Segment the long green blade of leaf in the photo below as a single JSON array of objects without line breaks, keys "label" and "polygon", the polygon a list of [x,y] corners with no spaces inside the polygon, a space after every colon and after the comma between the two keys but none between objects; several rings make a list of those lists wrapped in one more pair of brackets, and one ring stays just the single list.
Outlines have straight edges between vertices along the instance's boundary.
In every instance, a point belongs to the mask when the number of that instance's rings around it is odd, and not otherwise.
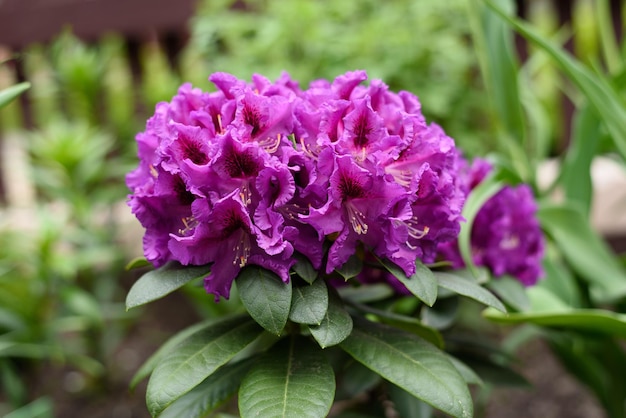
[{"label": "long green blade of leaf", "polygon": [[596,111],[602,118],[616,146],[622,157],[626,158],[626,109],[622,100],[606,79],[588,69],[564,50],[553,44],[541,35],[531,26],[516,18],[509,15],[492,1],[486,0],[488,5],[523,36],[549,54],[571,80],[587,98]]},{"label": "long green blade of leaf", "polygon": [[560,178],[567,199],[573,202],[577,202],[584,211],[587,216],[590,210],[592,193],[591,164],[596,153],[597,146],[600,138],[600,119],[590,107],[586,106],[577,111],[575,116],[571,139],[563,165]]},{"label": "long green blade of leaf", "polygon": [[559,312],[537,312],[515,313],[504,315],[490,308],[482,314],[487,318],[497,323],[513,324],[530,323],[547,327],[584,331],[615,336],[622,338],[626,338],[626,315],[615,313],[611,311],[596,309],[575,309]]},{"label": "long green blade of leaf", "polygon": [[0,90],[0,108],[4,107],[14,99],[27,90],[32,86],[29,82],[23,82],[18,84],[17,84],[7,88]]},{"label": "long green blade of leaf", "polygon": [[355,320],[355,328],[350,336],[339,345],[355,359],[412,395],[437,408],[455,417],[471,417],[473,413],[472,399],[464,379],[448,359],[446,354],[415,335],[386,326],[362,320]]},{"label": "long green blade of leaf", "polygon": [[163,297],[169,294],[183,286],[187,283],[196,279],[202,278],[208,275],[210,271],[210,266],[183,266],[178,263],[171,262],[159,268],[151,271],[145,274],[134,283],[129,292],[126,299],[126,309],[128,309],[148,303]]},{"label": "long green blade of leaf", "polygon": [[458,240],[459,250],[465,264],[475,276],[478,276],[478,269],[474,263],[471,251],[471,232],[474,220],[483,205],[503,187],[503,183],[496,179],[497,175],[491,175],[486,178],[476,187],[470,193],[467,198],[463,208],[463,216],[467,221],[461,224],[461,229],[459,233]]},{"label": "long green blade of leaf", "polygon": [[292,337],[281,341],[268,352],[262,361],[257,362],[243,380],[239,393],[239,407],[242,418],[254,417],[275,418],[295,417],[308,418],[322,418],[327,416],[333,401],[335,392],[335,379],[333,369],[326,360],[323,351],[308,340],[301,337]]},{"label": "long green blade of leaf", "polygon": [[211,326],[198,331],[179,343],[176,348],[167,354],[157,366],[152,374],[147,387],[146,403],[152,416],[157,416],[172,403],[195,387],[255,340],[262,333],[262,329],[247,316],[232,318],[216,323]]},{"label": "long green blade of leaf", "polygon": [[600,303],[613,301],[626,296],[626,272],[606,244],[591,228],[587,220],[577,208],[569,206],[542,205],[538,212],[538,217],[543,227],[558,245],[564,256],[576,272],[590,285],[593,298]]},{"label": "long green blade of leaf", "polygon": [[237,287],[242,302],[253,319],[268,331],[279,336],[286,324],[290,311],[292,295],[292,283],[283,283],[276,274],[259,266],[251,265],[242,270],[236,280]]},{"label": "long green blade of leaf", "polygon": [[[520,143],[524,139],[525,125],[518,87],[518,64],[516,60],[512,32],[498,16],[479,2],[474,1],[470,10],[477,15],[473,17],[473,36],[481,54],[481,62],[485,83],[493,100],[493,107],[508,133]],[[505,1],[507,16],[514,13],[512,1]]]}]

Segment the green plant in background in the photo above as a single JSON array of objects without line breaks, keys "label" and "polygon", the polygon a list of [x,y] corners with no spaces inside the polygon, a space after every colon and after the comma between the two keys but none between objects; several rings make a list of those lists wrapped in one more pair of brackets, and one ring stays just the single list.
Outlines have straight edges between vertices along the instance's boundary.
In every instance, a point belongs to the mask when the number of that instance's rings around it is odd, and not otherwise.
[{"label": "green plant in background", "polygon": [[31,84],[27,82],[23,82],[11,87],[4,89],[0,91],[0,108],[1,108],[9,104],[13,100],[21,94],[30,88]]},{"label": "green plant in background", "polygon": [[[545,260],[546,278],[528,292],[531,308],[507,316],[488,310],[485,316],[493,321],[512,324],[532,324],[532,335],[544,338],[567,369],[594,392],[610,417],[623,417],[626,412],[626,387],[623,380],[626,364],[626,353],[621,342],[626,336],[626,271],[620,260],[590,226],[589,217],[592,200],[591,163],[597,155],[608,154],[623,164],[626,154],[626,106],[623,99],[624,56],[610,31],[612,25],[607,1],[597,1],[592,9],[598,31],[602,58],[589,59],[593,68],[578,60],[531,25],[513,17],[512,1],[473,1],[471,9],[474,32],[485,80],[490,94],[499,136],[501,163],[513,175],[534,183],[537,190],[543,197],[539,212],[542,226],[550,238],[548,255]],[[544,142],[551,137],[542,102],[536,99],[535,75],[530,71],[529,64],[520,65],[513,46],[511,27],[532,44],[530,62],[548,57],[574,89],[567,87],[563,91],[571,96],[576,107],[567,148],[557,157],[561,167],[560,174],[546,190],[536,184],[539,164],[546,159],[550,146]],[[555,190],[562,191],[565,200],[556,204],[551,196]]]},{"label": "green plant in background", "polygon": [[471,156],[493,150],[494,144],[484,130],[485,115],[477,68],[469,40],[470,28],[467,21],[464,0],[442,2],[401,0],[383,4],[375,0],[362,0],[343,2],[306,0],[285,2],[274,0],[249,0],[243,1],[221,0],[200,2],[197,13],[192,22],[192,34],[189,49],[205,61],[204,69],[197,77],[187,79],[202,88],[208,88],[205,75],[217,71],[225,71],[248,80],[254,71],[275,79],[284,70],[301,82],[303,87],[315,78],[331,78],[346,71],[364,67],[372,77],[385,80],[391,89],[418,92],[427,116],[443,126]]}]

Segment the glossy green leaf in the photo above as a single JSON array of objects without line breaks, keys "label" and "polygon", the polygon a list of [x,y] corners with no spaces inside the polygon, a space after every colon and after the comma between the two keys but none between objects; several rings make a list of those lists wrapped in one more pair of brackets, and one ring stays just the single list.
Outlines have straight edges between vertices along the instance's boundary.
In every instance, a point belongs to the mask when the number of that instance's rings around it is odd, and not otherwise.
[{"label": "glossy green leaf", "polygon": [[242,418],[254,417],[273,418],[293,417],[310,418],[322,418],[327,416],[335,396],[335,379],[333,370],[321,349],[304,337],[292,337],[282,340],[270,349],[262,360],[257,362],[243,380],[239,393],[239,408]]},{"label": "glossy green leaf", "polygon": [[180,331],[169,339],[163,344],[145,361],[132,378],[129,386],[133,390],[137,385],[137,384],[150,375],[155,368],[168,353],[182,341],[198,331],[207,327],[215,323],[215,320],[208,320],[193,325]]},{"label": "glossy green leaf", "polygon": [[363,268],[363,262],[360,257],[354,254],[348,259],[348,261],[338,268],[335,271],[341,275],[346,281],[355,277],[360,274]]},{"label": "glossy green leaf", "polygon": [[7,88],[0,90],[0,109],[9,103],[14,99],[27,90],[32,86],[29,82],[23,82],[18,84],[17,84]]},{"label": "glossy green leaf", "polygon": [[179,343],[172,351],[168,352],[154,370],[148,384],[146,396],[146,404],[152,416],[158,416],[162,411],[179,398],[190,391],[255,340],[262,333],[262,329],[247,316],[228,319],[215,323],[210,326],[197,331]]},{"label": "glossy green leaf", "polygon": [[249,313],[260,325],[268,331],[276,335],[280,335],[286,324],[290,311],[292,295],[292,286],[291,282],[285,284],[275,273],[258,266],[252,265],[244,268],[236,279],[237,288],[242,302]]},{"label": "glossy green leaf", "polygon": [[358,361],[421,400],[455,417],[472,417],[473,413],[472,400],[467,386],[463,378],[449,360],[446,354],[415,335],[390,327],[363,320],[355,321],[355,327],[351,335],[339,345]]},{"label": "glossy green leaf", "polygon": [[160,418],[201,418],[205,417],[231,397],[238,389],[244,376],[248,373],[253,363],[258,359],[252,358],[237,363],[224,365],[192,390],[181,397],[169,406],[160,416]]},{"label": "glossy green leaf", "polygon": [[126,309],[128,309],[148,303],[163,297],[178,289],[187,283],[207,276],[210,271],[210,266],[206,265],[202,266],[183,266],[175,262],[170,262],[165,265],[157,269],[146,273],[135,282],[128,293],[126,300]]},{"label": "glossy green leaf", "polygon": [[433,305],[437,298],[437,282],[431,270],[423,264],[420,260],[416,260],[416,272],[411,277],[407,277],[402,269],[390,261],[386,260],[380,260],[381,264],[391,273],[413,294],[429,306]]},{"label": "glossy green leaf", "polygon": [[324,348],[338,344],[350,335],[353,325],[352,319],[346,310],[344,309],[342,300],[336,294],[333,289],[329,289],[329,301],[327,311],[320,325],[313,325],[308,327],[313,337],[323,349]]},{"label": "glossy green leaf", "polygon": [[309,285],[294,287],[289,316],[290,320],[297,323],[313,325],[319,325],[324,318],[328,309],[328,292],[325,281],[320,278]]},{"label": "glossy green leaf", "polygon": [[511,16],[492,1],[487,0],[487,4],[516,30],[520,34],[550,55],[572,82],[580,89],[603,120],[616,146],[622,157],[626,158],[626,113],[626,109],[623,102],[617,93],[611,86],[607,79],[590,70],[563,49],[549,41],[530,25],[517,18]]},{"label": "glossy green leaf", "polygon": [[530,309],[530,302],[524,286],[519,280],[511,276],[506,275],[501,277],[492,279],[487,285],[487,288],[496,294],[506,303],[517,311],[526,311]]},{"label": "glossy green leaf", "polygon": [[313,266],[309,259],[305,256],[299,253],[295,253],[296,263],[292,267],[293,271],[300,277],[307,282],[311,283],[317,278],[319,273]]},{"label": "glossy green leaf", "polygon": [[481,303],[495,308],[503,312],[506,312],[506,308],[499,299],[495,296],[490,291],[479,285],[474,281],[461,276],[455,275],[451,272],[434,272],[435,276],[438,282],[439,286],[459,294],[473,299]]},{"label": "glossy green leaf", "polygon": [[573,269],[590,285],[592,298],[599,303],[610,302],[626,296],[626,271],[620,264],[607,245],[591,228],[589,223],[580,210],[570,206],[542,205],[538,212],[538,217],[543,227],[554,240]]}]

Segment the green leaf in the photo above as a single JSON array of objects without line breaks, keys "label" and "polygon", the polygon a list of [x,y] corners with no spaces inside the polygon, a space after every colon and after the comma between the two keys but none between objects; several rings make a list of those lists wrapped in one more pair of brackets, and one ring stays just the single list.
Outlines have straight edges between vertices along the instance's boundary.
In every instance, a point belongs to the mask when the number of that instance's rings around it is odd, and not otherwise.
[{"label": "green leaf", "polygon": [[534,287],[541,287],[546,289],[557,295],[561,299],[568,305],[575,308],[582,307],[582,299],[578,283],[572,273],[561,261],[550,256],[550,251],[543,260],[543,264],[545,272],[545,277]]},{"label": "green leaf", "polygon": [[290,311],[292,295],[292,286],[291,282],[285,283],[274,273],[259,266],[251,265],[244,268],[236,279],[237,286],[241,300],[247,310],[254,320],[269,332],[276,335],[280,335],[286,324]]},{"label": "green leaf", "polygon": [[28,82],[23,82],[18,84],[17,84],[7,88],[0,90],[0,109],[5,106],[14,99],[21,94],[30,88],[31,84]]},{"label": "green leaf", "polygon": [[176,262],[170,262],[165,265],[155,270],[153,270],[145,274],[134,283],[129,292],[126,299],[126,309],[128,309],[148,303],[163,297],[178,289],[187,283],[196,279],[206,277],[210,271],[210,266],[206,265],[202,266],[183,266]]},{"label": "green leaf", "polygon": [[472,399],[467,386],[463,378],[449,360],[446,354],[415,335],[386,326],[362,320],[355,320],[355,327],[351,335],[339,345],[355,359],[414,396],[439,409],[456,417],[471,417],[473,413]]},{"label": "green leaf", "polygon": [[403,389],[393,384],[387,384],[387,391],[396,411],[400,417],[423,418],[431,418],[433,414],[433,408],[428,404],[422,401]]},{"label": "green leaf", "polygon": [[277,418],[290,417],[313,418],[322,418],[327,416],[333,401],[335,392],[335,379],[332,367],[328,363],[322,351],[308,340],[302,337],[293,337],[282,340],[267,352],[265,357],[254,365],[243,381],[239,393],[239,407],[242,418],[252,417]]},{"label": "green leaf", "polygon": [[294,322],[304,324],[315,325],[319,325],[324,318],[328,309],[328,292],[324,279],[317,279],[310,285],[301,286],[293,288],[293,295],[291,303],[291,309],[289,313],[289,319]]},{"label": "green leaf", "polygon": [[[474,4],[471,10],[477,12],[480,16],[474,16],[473,34],[476,43],[479,47],[483,76],[493,102],[493,108],[506,131],[521,144],[525,134],[525,124],[518,87],[518,72],[519,64],[516,60],[516,55],[513,34],[503,21],[491,11],[480,4]],[[506,11],[501,12],[509,15],[515,14],[512,1],[505,1]]]},{"label": "green leaf", "polygon": [[296,263],[292,267],[295,273],[304,280],[309,283],[312,283],[318,276],[318,271],[314,268],[309,259],[305,256],[299,253],[295,253]]},{"label": "green leaf", "polygon": [[626,272],[606,244],[591,228],[587,219],[577,208],[569,206],[543,205],[539,207],[538,216],[543,228],[554,240],[573,269],[590,285],[592,298],[598,303],[606,303],[614,301],[626,296]]},{"label": "green leaf", "polygon": [[237,363],[224,365],[192,390],[181,397],[169,406],[160,416],[160,418],[201,418],[206,416],[222,404],[236,392],[240,385],[243,378],[246,375],[257,358],[252,358]]},{"label": "green leaf", "polygon": [[90,293],[76,286],[67,286],[61,292],[61,297],[65,307],[74,313],[87,320],[91,326],[101,326],[104,322],[102,309],[98,300]]},{"label": "green leaf", "polygon": [[134,389],[140,381],[149,376],[155,368],[172,349],[178,345],[182,341],[186,339],[191,335],[202,329],[211,325],[216,322],[213,318],[210,320],[201,322],[184,329],[173,336],[160,346],[158,350],[149,357],[138,370],[133,377],[129,385],[131,389]]},{"label": "green leaf", "polygon": [[420,318],[425,325],[436,330],[443,330],[453,325],[458,317],[459,307],[459,297],[449,297],[447,298],[439,298],[433,307],[423,306],[420,313]]},{"label": "green leaf", "polygon": [[626,119],[626,109],[619,95],[611,86],[607,79],[590,70],[563,49],[541,36],[533,27],[514,17],[509,15],[491,1],[487,1],[487,4],[525,38],[532,42],[552,57],[562,70],[587,98],[596,111],[602,118],[616,146],[622,157],[626,158]]},{"label": "green leaf", "polygon": [[4,416],[4,418],[54,418],[54,407],[53,403],[51,399],[47,397],[41,397],[28,404],[21,407]]},{"label": "green leaf", "polygon": [[578,110],[574,117],[574,124],[572,130],[572,134],[563,163],[559,180],[562,185],[566,197],[569,201],[578,203],[583,211],[584,215],[588,217],[590,209],[592,194],[591,166],[600,138],[600,130],[601,126],[599,117],[596,114],[589,106],[584,106]]},{"label": "green leaf", "polygon": [[487,309],[482,314],[487,318],[495,322],[507,324],[516,324],[529,323],[545,327],[561,329],[568,329],[597,334],[613,335],[622,338],[626,338],[626,315],[599,309],[576,309],[566,310],[559,312],[534,312],[502,314],[492,309]]},{"label": "green leaf", "polygon": [[465,380],[467,384],[472,384],[483,385],[484,383],[480,377],[470,367],[460,360],[452,356],[448,356],[448,358],[457,370]]},{"label": "green leaf", "polygon": [[380,260],[380,263],[404,285],[405,285],[410,292],[429,306],[432,306],[435,302],[437,298],[437,282],[431,270],[423,264],[420,260],[416,260],[416,272],[411,277],[407,277],[402,269],[390,261],[386,260]]},{"label": "green leaf", "polygon": [[320,325],[310,325],[309,329],[313,337],[323,349],[324,348],[338,344],[350,335],[353,326],[352,319],[343,306],[343,302],[339,297],[334,290],[329,288],[329,301],[327,311]]},{"label": "green leaf", "polygon": [[463,207],[462,214],[467,222],[461,224],[461,228],[459,233],[458,240],[459,250],[465,264],[472,273],[476,276],[479,274],[471,253],[471,232],[474,220],[476,216],[484,204],[493,196],[502,189],[504,183],[497,179],[497,175],[493,174],[484,179],[481,183],[470,192]]},{"label": "green leaf", "polygon": [[360,274],[363,268],[363,261],[354,253],[345,264],[335,270],[338,273],[347,281],[350,279],[355,277]]},{"label": "green leaf", "polygon": [[379,385],[382,379],[379,375],[363,365],[359,362],[353,360],[346,355],[347,359],[346,361],[347,366],[341,368],[341,375],[339,380],[339,384],[335,398],[336,400],[351,399],[357,397]]},{"label": "green leaf", "polygon": [[214,373],[218,368],[226,363],[251,343],[262,333],[262,329],[253,321],[246,316],[241,316],[224,320],[197,331],[181,342],[161,360],[150,377],[146,395],[146,403],[152,416],[157,416],[172,403],[198,385],[206,378]]},{"label": "green leaf", "polygon": [[434,272],[435,276],[438,282],[441,287],[462,295],[473,299],[481,303],[495,308],[506,313],[506,309],[500,300],[495,297],[492,293],[475,282],[462,276],[456,275],[449,272]]},{"label": "green leaf", "polygon": [[151,263],[142,256],[140,256],[130,260],[126,265],[124,269],[128,271],[133,269],[151,266]]},{"label": "green leaf", "polygon": [[342,299],[360,303],[367,303],[382,300],[390,297],[394,295],[393,289],[387,283],[377,283],[373,284],[353,286],[343,286],[337,289]]},{"label": "green leaf", "polygon": [[487,286],[490,290],[496,294],[505,302],[516,310],[519,311],[526,311],[530,309],[530,302],[526,293],[526,289],[520,281],[513,277],[507,275],[497,278],[495,278],[488,283]]}]

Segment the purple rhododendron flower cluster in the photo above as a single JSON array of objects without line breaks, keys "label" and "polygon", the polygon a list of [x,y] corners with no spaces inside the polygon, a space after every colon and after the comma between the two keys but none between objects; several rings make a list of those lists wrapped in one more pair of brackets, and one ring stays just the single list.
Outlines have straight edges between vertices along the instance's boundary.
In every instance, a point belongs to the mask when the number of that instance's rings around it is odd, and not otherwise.
[{"label": "purple rhododendron flower cluster", "polygon": [[[475,265],[488,267],[495,276],[510,275],[517,278],[526,286],[534,285],[544,273],[541,264],[544,248],[544,238],[536,215],[537,207],[531,188],[526,183],[515,186],[506,186],[488,200],[479,211],[473,223],[470,238],[471,252]],[[476,159],[463,177],[466,189],[470,191],[483,181],[493,168],[486,160]],[[465,267],[459,251],[457,242],[439,244],[439,250],[442,258],[452,262],[454,268]]]},{"label": "purple rhododendron flower cluster", "polygon": [[171,101],[159,103],[144,132],[137,135],[139,166],[126,177],[131,192],[128,204],[145,229],[144,254],[157,267],[171,260],[196,265],[212,263],[212,269],[204,284],[207,292],[228,299],[232,282],[242,268],[252,263],[273,271],[287,283],[296,252],[306,256],[315,268],[330,273],[341,266],[360,248],[396,263],[408,275],[414,274],[416,258],[428,263],[434,261],[440,244],[453,241],[458,236],[465,193],[457,174],[463,163],[453,141],[438,125],[426,123],[417,97],[407,92],[393,93],[378,79],[365,86],[366,72],[355,70],[330,81],[316,80],[304,91],[286,73],[273,83],[261,75],[254,75],[250,84],[223,72],[209,76],[218,90],[206,93],[185,83]]}]

